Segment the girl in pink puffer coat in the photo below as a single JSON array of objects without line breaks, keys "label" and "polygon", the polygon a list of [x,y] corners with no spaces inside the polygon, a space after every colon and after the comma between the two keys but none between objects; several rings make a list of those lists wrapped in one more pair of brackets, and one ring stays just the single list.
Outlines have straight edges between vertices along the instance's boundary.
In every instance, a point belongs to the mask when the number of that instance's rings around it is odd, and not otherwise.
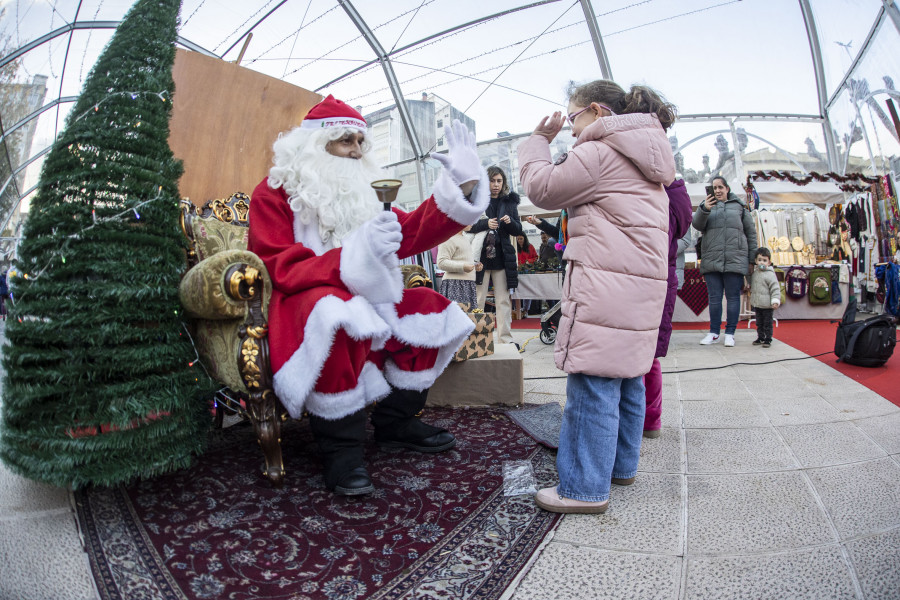
[{"label": "girl in pink puffer coat", "polygon": [[568,243],[563,257],[569,262],[555,351],[556,366],[569,374],[557,464],[560,485],[537,492],[536,504],[553,512],[603,513],[607,508],[611,482],[621,485],[632,484],[637,471],[645,408],[645,392],[642,376],[651,369],[667,289],[669,202],[664,187],[675,179],[674,157],[665,131],[675,120],[674,108],[649,88],[634,85],[628,93],[612,81],[599,80],[571,90],[568,119],[577,138],[572,151],[551,163],[549,145],[566,121],[559,112],[542,120],[531,137],[519,146],[521,181],[531,202],[547,210],[566,209],[568,217]]}]

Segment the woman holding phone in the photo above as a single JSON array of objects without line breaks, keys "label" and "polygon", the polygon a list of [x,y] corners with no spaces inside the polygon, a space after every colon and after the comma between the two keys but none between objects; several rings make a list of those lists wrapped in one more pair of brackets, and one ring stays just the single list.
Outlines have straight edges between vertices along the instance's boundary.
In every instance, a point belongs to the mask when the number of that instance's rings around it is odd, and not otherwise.
[{"label": "woman holding phone", "polygon": [[744,285],[744,278],[751,272],[757,247],[756,231],[752,216],[744,201],[732,192],[724,177],[716,176],[707,188],[707,197],[694,213],[692,226],[702,233],[700,271],[703,275],[707,285],[710,319],[709,333],[700,341],[701,346],[717,343],[720,339],[723,297],[723,292],[727,302],[724,345],[732,348],[735,344],[734,336],[740,312],[740,295]]}]

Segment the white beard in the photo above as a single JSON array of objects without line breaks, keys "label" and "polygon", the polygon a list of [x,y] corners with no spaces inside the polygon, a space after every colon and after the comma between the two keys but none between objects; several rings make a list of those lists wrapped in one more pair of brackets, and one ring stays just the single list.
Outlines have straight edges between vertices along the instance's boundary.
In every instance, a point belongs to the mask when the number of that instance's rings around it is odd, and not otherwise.
[{"label": "white beard", "polygon": [[[327,140],[319,130],[314,132],[320,135],[306,139],[285,139],[296,135],[292,132],[275,144],[275,167],[270,171],[269,186],[282,187],[288,195],[288,201],[298,220],[305,225],[313,224],[317,229],[324,248],[340,247],[343,239],[363,223],[375,217],[382,207],[370,182],[385,177],[366,153],[360,160],[333,156],[324,149]],[[278,147],[283,142],[287,142],[292,148]],[[299,128],[293,131],[300,133]]]}]

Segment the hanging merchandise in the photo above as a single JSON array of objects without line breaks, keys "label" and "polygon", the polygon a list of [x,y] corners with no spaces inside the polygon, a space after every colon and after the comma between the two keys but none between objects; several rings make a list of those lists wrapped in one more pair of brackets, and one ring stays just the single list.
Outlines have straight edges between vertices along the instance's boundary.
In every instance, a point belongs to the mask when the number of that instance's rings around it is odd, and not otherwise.
[{"label": "hanging merchandise", "polygon": [[851,202],[847,206],[844,212],[844,217],[850,229],[850,236],[857,241],[859,241],[860,237],[859,209],[855,202]]},{"label": "hanging merchandise", "polygon": [[785,271],[779,268],[775,268],[774,270],[777,279],[779,283],[780,291],[780,303],[783,307],[785,305],[787,296],[786,294]]},{"label": "hanging merchandise", "polygon": [[801,299],[807,296],[808,282],[808,274],[801,268],[794,267],[787,271],[786,276],[786,290],[787,296],[793,299]]},{"label": "hanging merchandise", "polygon": [[831,281],[831,304],[840,304],[842,301],[842,296],[840,286],[840,271],[841,267],[838,265],[833,265],[830,267]]},{"label": "hanging merchandise", "polygon": [[[880,264],[876,266],[876,277],[883,286],[884,299],[883,299],[885,311],[895,316],[900,316],[900,266],[890,262]],[[879,292],[883,289],[879,284]]]},{"label": "hanging merchandise", "polygon": [[864,196],[857,197],[857,202],[859,206],[858,215],[858,222],[860,231],[863,232],[868,230],[867,209],[866,200]]},{"label": "hanging merchandise", "polygon": [[809,285],[808,286],[808,300],[811,305],[830,304],[832,299],[832,280],[830,268],[814,268],[809,271],[808,276]]},{"label": "hanging merchandise", "polygon": [[752,210],[756,210],[759,208],[760,202],[759,196],[755,188],[748,178],[745,188],[747,204]]}]

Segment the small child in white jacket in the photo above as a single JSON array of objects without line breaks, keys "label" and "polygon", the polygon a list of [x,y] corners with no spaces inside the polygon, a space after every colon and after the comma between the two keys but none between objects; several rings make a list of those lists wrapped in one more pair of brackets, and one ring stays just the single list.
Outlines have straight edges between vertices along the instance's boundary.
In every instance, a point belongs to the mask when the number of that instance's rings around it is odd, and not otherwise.
[{"label": "small child in white jacket", "polygon": [[773,331],[773,311],[780,306],[781,294],[781,289],[774,270],[771,264],[771,254],[768,248],[760,246],[757,251],[755,259],[756,267],[751,276],[750,304],[754,308],[758,338],[753,344],[767,348],[771,346]]},{"label": "small child in white jacket", "polygon": [[440,285],[440,293],[452,301],[468,304],[470,310],[477,307],[476,270],[481,270],[481,263],[476,263],[473,259],[473,252],[470,241],[462,234],[472,228],[469,226],[438,246],[437,267],[445,272]]}]

